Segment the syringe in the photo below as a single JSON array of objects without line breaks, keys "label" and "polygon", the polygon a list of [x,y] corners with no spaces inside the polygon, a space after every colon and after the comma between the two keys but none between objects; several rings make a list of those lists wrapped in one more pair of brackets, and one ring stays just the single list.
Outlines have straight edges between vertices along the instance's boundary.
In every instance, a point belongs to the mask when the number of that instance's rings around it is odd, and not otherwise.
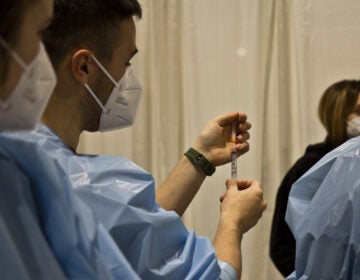
[{"label": "syringe", "polygon": [[233,179],[237,179],[237,160],[236,143],[236,127],[234,123],[233,127],[231,140],[232,144],[231,157],[231,178]]}]

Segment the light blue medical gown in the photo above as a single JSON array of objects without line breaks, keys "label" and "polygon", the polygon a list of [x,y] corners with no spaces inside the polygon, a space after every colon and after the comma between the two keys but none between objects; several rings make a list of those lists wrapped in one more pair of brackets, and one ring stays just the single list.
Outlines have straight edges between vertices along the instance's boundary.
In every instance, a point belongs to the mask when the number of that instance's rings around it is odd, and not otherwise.
[{"label": "light blue medical gown", "polygon": [[114,242],[103,226],[95,222],[90,209],[83,202],[77,198],[69,180],[55,160],[48,156],[42,145],[43,137],[33,134],[31,138],[27,133],[20,133],[8,134],[0,133],[0,183],[1,187],[0,200],[0,279],[37,279],[123,279],[139,279]]},{"label": "light blue medical gown", "polygon": [[326,155],[294,184],[290,193],[286,217],[287,222],[296,239],[296,253],[295,272],[286,279],[345,280],[353,280],[360,279],[360,137],[351,139]]},{"label": "light blue medical gown", "polygon": [[0,149],[0,242],[0,279],[6,280],[23,279],[66,279],[64,274],[52,252],[39,226],[39,222],[31,187],[28,177],[23,174],[12,160],[4,156]]},{"label": "light blue medical gown", "polygon": [[42,147],[62,166],[66,173],[70,177],[77,194],[93,212],[97,221],[103,223],[105,227],[110,233],[119,247],[141,279],[169,279],[173,280],[196,279],[220,279],[220,270],[214,250],[208,239],[195,236],[194,232],[188,232],[178,215],[172,211],[165,211],[156,204],[154,182],[152,176],[129,160],[120,157],[80,155],[76,154],[63,143],[61,139],[45,126],[41,125],[27,137],[38,140]]}]

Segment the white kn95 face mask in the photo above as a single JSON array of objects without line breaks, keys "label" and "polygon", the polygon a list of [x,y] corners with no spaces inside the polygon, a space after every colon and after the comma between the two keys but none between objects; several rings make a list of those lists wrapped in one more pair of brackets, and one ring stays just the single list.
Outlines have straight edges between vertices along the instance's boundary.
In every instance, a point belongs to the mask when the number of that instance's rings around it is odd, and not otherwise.
[{"label": "white kn95 face mask", "polygon": [[355,137],[360,135],[360,116],[358,116],[347,122],[347,134],[349,138]]},{"label": "white kn95 face mask", "polygon": [[0,131],[30,130],[34,128],[38,122],[52,94],[57,81],[54,70],[48,56],[42,43],[41,42],[39,52],[28,66],[18,55],[16,52],[11,49],[5,41],[0,38],[0,44],[9,52],[11,56],[20,66],[23,70],[22,74],[18,82],[10,96],[5,100],[0,100]]},{"label": "white kn95 face mask", "polygon": [[142,91],[142,87],[132,67],[128,66],[124,74],[120,80],[116,81],[105,68],[97,59],[95,56],[92,56],[95,62],[102,71],[114,85],[114,86],[104,106],[88,84],[83,85],[92,96],[101,108],[102,112],[98,130],[103,132],[104,131],[119,129],[131,126],[134,122]]}]

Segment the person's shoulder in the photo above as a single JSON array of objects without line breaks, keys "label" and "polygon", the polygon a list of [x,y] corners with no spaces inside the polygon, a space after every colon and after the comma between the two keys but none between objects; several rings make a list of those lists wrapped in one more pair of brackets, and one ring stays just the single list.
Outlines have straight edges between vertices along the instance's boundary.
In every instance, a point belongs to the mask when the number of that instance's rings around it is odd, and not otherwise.
[{"label": "person's shoulder", "polygon": [[318,144],[313,144],[308,146],[305,151],[305,152],[294,164],[290,170],[297,171],[300,173],[304,173],[324,156],[329,151],[324,143],[316,143]]},{"label": "person's shoulder", "polygon": [[0,146],[1,148],[14,156],[20,153],[28,154],[37,155],[42,157],[49,153],[58,153],[59,155],[65,152],[69,152],[69,150],[58,136],[50,129],[46,126],[40,123],[34,130],[30,131],[8,132],[0,132]]},{"label": "person's shoulder", "polygon": [[321,143],[312,144],[307,147],[303,156],[303,157],[308,158],[321,158],[335,148],[328,143],[326,142],[319,142]]},{"label": "person's shoulder", "polygon": [[14,160],[18,157],[27,153],[28,152],[32,152],[36,150],[36,146],[40,143],[39,139],[34,139],[28,136],[30,132],[2,132],[0,135],[0,153],[4,159],[4,157]]},{"label": "person's shoulder", "polygon": [[36,145],[42,142],[40,141],[44,138],[36,132],[38,131],[33,130],[35,131],[27,131],[7,132],[1,132],[0,135],[0,145],[3,147],[15,146],[26,145]]},{"label": "person's shoulder", "polygon": [[343,143],[339,146],[330,151],[324,156],[322,161],[326,163],[328,161],[334,161],[338,159],[351,157],[351,158],[355,157],[359,157],[360,153],[360,135],[359,137],[355,137],[350,139]]},{"label": "person's shoulder", "polygon": [[327,154],[330,149],[326,144],[322,142],[323,143],[318,143],[309,145],[306,149],[304,154],[299,158],[296,161],[290,168],[283,179],[281,184],[280,189],[286,189],[286,193],[289,191],[293,183],[299,179],[302,176],[312,167],[318,162],[319,162],[322,157]]},{"label": "person's shoulder", "polygon": [[0,185],[7,184],[24,183],[28,183],[28,180],[26,175],[24,171],[16,163],[11,157],[4,153],[0,151]]}]

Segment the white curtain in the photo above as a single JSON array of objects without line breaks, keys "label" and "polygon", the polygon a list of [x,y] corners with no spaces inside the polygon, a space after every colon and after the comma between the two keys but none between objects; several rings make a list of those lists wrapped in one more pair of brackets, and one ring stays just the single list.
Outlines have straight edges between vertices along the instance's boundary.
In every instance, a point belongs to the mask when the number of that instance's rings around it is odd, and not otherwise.
[{"label": "white curtain", "polygon": [[[270,260],[268,250],[270,229],[277,188],[286,171],[303,152],[308,144],[323,141],[325,133],[317,118],[317,104],[322,93],[328,85],[341,79],[357,78],[360,71],[360,2],[356,0],[189,0],[141,0],[144,16],[137,24],[137,42],[140,52],[133,63],[144,87],[144,91],[136,122],[132,128],[101,134],[84,134],[81,139],[80,151],[88,153],[119,155],[127,157],[152,173],[158,184],[163,180],[186,149],[190,147],[198,133],[208,120],[224,112],[235,111],[246,112],[253,125],[251,132],[251,150],[238,160],[239,177],[262,181],[268,207],[259,223],[243,239],[243,279],[248,280],[282,279]],[[217,168],[216,174],[206,180],[184,217],[187,227],[212,239],[216,230],[219,213],[219,198],[225,188],[225,179],[230,177],[230,166]]]}]

